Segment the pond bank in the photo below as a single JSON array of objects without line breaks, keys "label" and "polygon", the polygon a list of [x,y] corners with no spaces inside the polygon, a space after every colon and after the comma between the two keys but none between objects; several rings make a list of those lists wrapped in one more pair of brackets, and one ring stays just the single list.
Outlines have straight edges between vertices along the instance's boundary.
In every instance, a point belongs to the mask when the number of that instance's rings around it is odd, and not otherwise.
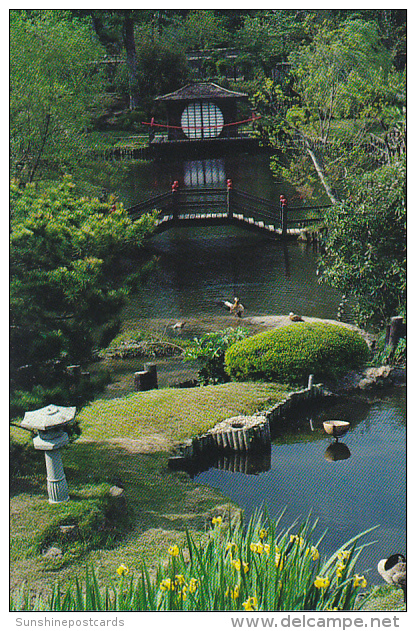
[{"label": "pond bank", "polygon": [[[104,358],[88,367],[92,373],[98,369],[107,369],[113,379],[99,398],[112,399],[134,393],[134,372],[142,370],[144,361],[153,361],[157,367],[159,388],[176,387],[180,382],[190,382],[198,378],[198,366],[196,362],[184,362],[181,356],[181,346],[188,343],[195,337],[200,337],[206,333],[215,332],[231,328],[244,327],[250,335],[288,325],[295,326],[299,324],[291,321],[288,314],[249,316],[239,318],[226,313],[213,316],[188,317],[181,321],[183,324],[182,328],[174,328],[178,320],[170,318],[150,318],[124,322],[122,334],[125,343],[113,351],[111,346],[101,354]],[[351,324],[334,320],[301,315],[306,323],[334,324],[344,326],[360,333],[370,347],[375,340],[375,336]],[[148,339],[146,344],[130,342],[139,331]],[[154,350],[153,354],[143,354],[142,350],[150,347]]]}]

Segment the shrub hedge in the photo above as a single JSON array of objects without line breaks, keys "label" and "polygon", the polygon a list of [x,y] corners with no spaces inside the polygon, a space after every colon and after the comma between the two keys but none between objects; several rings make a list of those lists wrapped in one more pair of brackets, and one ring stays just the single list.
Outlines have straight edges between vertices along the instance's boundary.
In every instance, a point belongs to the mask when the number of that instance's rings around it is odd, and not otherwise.
[{"label": "shrub hedge", "polygon": [[365,341],[358,332],[341,325],[302,322],[258,334],[234,344],[225,353],[225,370],[230,377],[238,381],[260,380],[279,381],[296,384],[305,383],[309,374],[314,374],[316,378],[336,378],[351,369],[357,368],[369,358],[369,350]]}]

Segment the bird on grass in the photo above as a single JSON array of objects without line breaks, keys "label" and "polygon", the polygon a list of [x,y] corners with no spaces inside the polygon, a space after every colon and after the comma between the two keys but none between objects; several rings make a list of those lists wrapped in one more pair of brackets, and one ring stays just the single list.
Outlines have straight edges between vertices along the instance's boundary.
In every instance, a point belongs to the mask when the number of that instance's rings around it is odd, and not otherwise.
[{"label": "bird on grass", "polygon": [[394,554],[385,559],[380,560],[377,567],[379,573],[388,584],[399,586],[403,591],[403,596],[405,604],[407,600],[407,585],[406,562],[405,557],[401,554]]},{"label": "bird on grass", "polygon": [[289,319],[294,322],[304,322],[303,318],[301,316],[297,315],[292,312],[290,312],[289,315]]},{"label": "bird on grass", "polygon": [[223,305],[227,308],[228,308],[230,313],[235,315],[240,318],[242,317],[244,311],[244,307],[240,302],[239,298],[235,297],[234,298],[234,302],[232,303],[229,301],[223,301]]},{"label": "bird on grass", "polygon": [[183,329],[186,323],[185,321],[178,321],[180,322],[176,322],[172,327],[173,330],[177,330],[179,331]]}]

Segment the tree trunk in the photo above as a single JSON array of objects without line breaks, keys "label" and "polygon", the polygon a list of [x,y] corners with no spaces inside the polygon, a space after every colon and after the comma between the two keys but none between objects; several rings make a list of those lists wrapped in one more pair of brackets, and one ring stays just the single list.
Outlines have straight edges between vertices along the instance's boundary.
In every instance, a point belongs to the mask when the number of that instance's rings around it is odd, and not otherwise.
[{"label": "tree trunk", "polygon": [[313,151],[307,138],[304,136],[305,147],[312,160],[317,173],[326,191],[328,196],[333,204],[337,204],[339,200],[336,197],[334,193],[331,189],[325,178],[322,167],[319,163],[318,159]]},{"label": "tree trunk", "polygon": [[134,35],[134,23],[132,11],[128,9],[124,11],[123,34],[123,39],[126,51],[126,55],[129,78],[130,100],[130,110],[137,108],[139,103],[139,96],[137,91],[138,81],[137,58]]}]

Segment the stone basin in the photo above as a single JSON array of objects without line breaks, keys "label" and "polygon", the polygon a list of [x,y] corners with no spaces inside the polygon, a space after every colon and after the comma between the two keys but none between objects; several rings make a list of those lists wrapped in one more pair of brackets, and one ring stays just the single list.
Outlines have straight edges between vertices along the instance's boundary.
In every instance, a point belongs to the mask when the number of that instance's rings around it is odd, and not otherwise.
[{"label": "stone basin", "polygon": [[326,433],[336,438],[345,435],[349,429],[350,423],[346,421],[338,420],[331,420],[323,422],[323,426]]}]

